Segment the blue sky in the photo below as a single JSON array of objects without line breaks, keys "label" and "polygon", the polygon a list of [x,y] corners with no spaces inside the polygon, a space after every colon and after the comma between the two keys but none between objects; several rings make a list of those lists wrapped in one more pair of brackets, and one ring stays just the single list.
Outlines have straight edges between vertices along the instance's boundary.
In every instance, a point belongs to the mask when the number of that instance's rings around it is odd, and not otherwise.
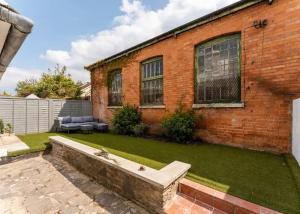
[{"label": "blue sky", "polygon": [[4,0],[11,6],[24,15],[30,18],[34,21],[34,27],[32,32],[23,45],[0,82],[0,93],[4,90],[14,93],[17,81],[34,77],[38,78],[42,72],[46,72],[48,68],[52,68],[57,63],[67,66],[70,73],[75,80],[89,81],[89,73],[83,69],[83,66],[89,64],[164,32],[233,2],[237,0],[211,0],[203,4],[203,0],[89,0]]},{"label": "blue sky", "polygon": [[[99,30],[111,27],[112,23],[114,17],[120,15],[120,10],[121,0],[109,0],[103,1],[95,0],[78,0],[74,1],[70,0],[6,0],[6,2],[22,14],[30,18],[34,21],[34,27],[33,31],[24,44],[13,62],[13,66],[21,67],[34,68],[38,67],[47,70],[47,68],[53,66],[46,60],[40,60],[40,55],[49,49],[66,49],[70,48],[70,42],[84,37],[87,35],[97,33]],[[144,0],[144,1],[148,8],[155,9],[161,7],[168,1],[165,0]]]}]

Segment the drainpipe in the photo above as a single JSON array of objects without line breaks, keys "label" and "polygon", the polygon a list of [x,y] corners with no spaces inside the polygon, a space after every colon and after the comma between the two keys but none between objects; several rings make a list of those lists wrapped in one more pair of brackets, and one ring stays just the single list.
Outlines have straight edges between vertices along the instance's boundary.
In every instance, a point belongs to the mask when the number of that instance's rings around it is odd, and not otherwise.
[{"label": "drainpipe", "polygon": [[0,54],[0,79],[3,74],[17,52],[21,46],[28,34],[30,34],[33,26],[33,22],[30,19],[23,16],[14,11],[8,7],[0,4],[0,21],[6,22],[10,24],[11,24],[11,26],[4,45],[1,53]]}]

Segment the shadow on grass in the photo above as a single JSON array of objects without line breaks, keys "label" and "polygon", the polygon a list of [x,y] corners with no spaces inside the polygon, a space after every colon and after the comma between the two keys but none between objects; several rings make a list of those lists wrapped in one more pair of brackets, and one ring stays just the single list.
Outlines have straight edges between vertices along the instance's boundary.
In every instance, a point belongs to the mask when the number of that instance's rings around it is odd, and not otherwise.
[{"label": "shadow on grass", "polygon": [[175,160],[183,161],[192,165],[191,169],[187,176],[189,179],[258,204],[286,213],[300,213],[299,193],[294,179],[287,165],[283,156],[260,152],[246,150],[224,146],[207,144],[195,145],[185,145],[148,139],[109,134],[96,134],[88,135],[87,134],[60,134],[63,136],[93,147],[99,148],[103,147],[112,153],[153,168],[159,169]]}]

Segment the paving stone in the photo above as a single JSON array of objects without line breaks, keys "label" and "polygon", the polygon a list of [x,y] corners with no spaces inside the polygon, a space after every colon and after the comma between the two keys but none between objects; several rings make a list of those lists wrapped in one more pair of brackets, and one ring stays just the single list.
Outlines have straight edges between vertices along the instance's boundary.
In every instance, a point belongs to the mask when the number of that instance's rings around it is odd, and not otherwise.
[{"label": "paving stone", "polygon": [[128,213],[132,214],[135,213],[139,214],[147,213],[146,211],[133,203],[128,201],[100,185],[96,183],[86,176],[82,174],[65,162],[50,156],[40,156],[11,163],[0,166],[0,214],[25,214],[29,213],[31,214],[64,213],[68,214],[81,213],[87,214],[92,213],[98,214],[107,213]]}]

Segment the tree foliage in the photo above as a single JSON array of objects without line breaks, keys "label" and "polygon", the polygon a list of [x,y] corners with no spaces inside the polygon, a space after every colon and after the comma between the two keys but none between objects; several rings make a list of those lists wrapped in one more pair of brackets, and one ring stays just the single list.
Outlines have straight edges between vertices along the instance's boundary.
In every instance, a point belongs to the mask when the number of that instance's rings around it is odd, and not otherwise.
[{"label": "tree foliage", "polygon": [[29,95],[34,93],[35,95],[37,86],[37,81],[34,79],[27,79],[23,81],[19,81],[17,85],[16,92],[17,90],[17,95],[21,97],[25,97]]},{"label": "tree foliage", "polygon": [[39,80],[31,79],[18,82],[16,90],[18,96],[24,97],[29,95],[34,94],[41,98],[76,98],[80,97],[81,93],[81,88],[72,80],[71,75],[66,73],[67,68],[65,66],[61,67],[58,64],[53,70],[49,69],[48,73],[43,73]]},{"label": "tree foliage", "polygon": [[4,90],[2,94],[2,96],[11,96],[8,92]]}]

